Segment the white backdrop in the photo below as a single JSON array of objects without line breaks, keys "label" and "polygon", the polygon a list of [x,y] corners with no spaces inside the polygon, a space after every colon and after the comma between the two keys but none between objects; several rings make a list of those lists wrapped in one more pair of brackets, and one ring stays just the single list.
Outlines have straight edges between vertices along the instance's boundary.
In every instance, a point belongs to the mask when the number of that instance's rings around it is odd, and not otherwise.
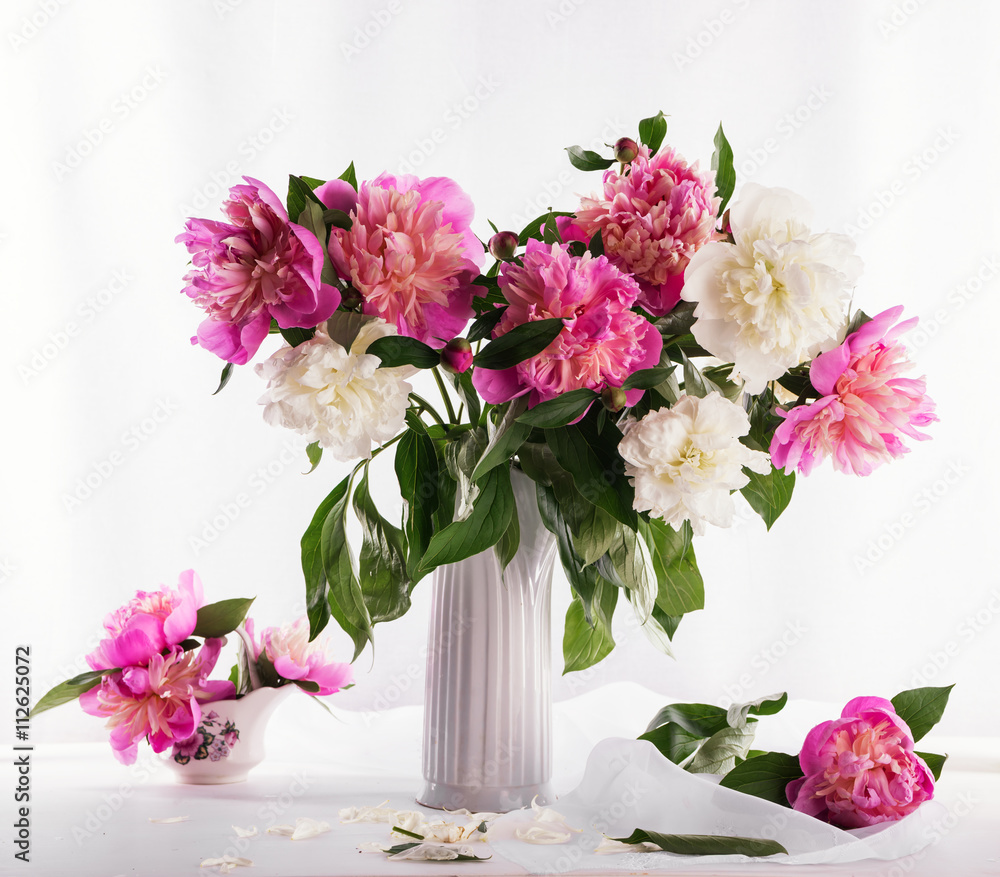
[{"label": "white backdrop", "polygon": [[[800,481],[790,510],[769,533],[749,512],[732,528],[695,541],[707,588],[707,608],[681,623],[674,661],[659,655],[633,626],[620,623],[617,650],[598,667],[556,681],[557,700],[623,679],[681,698],[721,702],[779,691],[831,701],[958,682],[941,733],[983,735],[999,721],[1000,579],[996,571],[995,357],[1000,227],[996,212],[1000,6],[936,0],[633,2],[550,0],[481,4],[378,0],[332,2],[11,0],[0,15],[0,73],[4,87],[0,240],[6,310],[0,520],[0,628],[5,649],[31,644],[36,692],[82,669],[106,611],[193,566],[213,599],[257,594],[257,623],[281,623],[304,609],[297,543],[316,505],[347,470],[328,459],[309,477],[300,439],[265,426],[256,404],[262,383],[245,367],[213,398],[222,361],[189,343],[201,314],[180,291],[188,254],[173,241],[187,215],[216,217],[227,188],[246,172],[283,193],[288,172],[332,178],[354,159],[361,179],[386,171],[453,176],[477,204],[476,232],[488,236],[487,218],[514,229],[549,206],[569,210],[600,181],[571,168],[562,147],[612,142],[659,109],[670,115],[668,138],[689,160],[710,161],[714,131],[722,119],[736,155],[738,181],[792,187],[817,205],[817,227],[852,233],[866,265],[857,300],[871,314],[900,302],[923,323],[910,342],[942,419],[908,457],[862,480],[824,470]],[[376,647],[357,662],[357,686],[336,703],[361,709],[420,703],[430,581],[419,584],[409,616],[376,630]],[[101,723],[67,706],[37,720],[34,740],[100,739]],[[558,644],[569,590],[560,578],[553,612]],[[385,507],[395,492],[389,464],[373,492]],[[10,681],[3,673],[0,711],[12,712]],[[337,629],[332,636],[347,660],[350,641]],[[608,730],[634,737],[640,727]]]}]

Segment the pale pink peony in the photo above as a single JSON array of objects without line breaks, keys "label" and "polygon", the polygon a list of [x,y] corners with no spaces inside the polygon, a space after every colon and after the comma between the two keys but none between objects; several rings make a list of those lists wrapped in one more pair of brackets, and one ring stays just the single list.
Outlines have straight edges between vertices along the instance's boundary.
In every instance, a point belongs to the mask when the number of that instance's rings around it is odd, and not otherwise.
[{"label": "pale pink peony", "polygon": [[201,704],[235,697],[235,688],[232,682],[207,680],[218,658],[224,639],[207,639],[198,653],[175,647],[165,655],[154,654],[146,667],[132,666],[104,677],[101,683],[80,696],[81,707],[89,714],[108,718],[111,747],[121,763],[130,764],[136,760],[138,742],[146,738],[155,752],[161,752],[178,741],[185,741],[194,734],[201,719]]},{"label": "pale pink peony", "polygon": [[307,617],[301,617],[294,622],[280,627],[267,627],[261,633],[262,647],[278,674],[286,680],[316,683],[319,687],[318,692],[309,692],[318,695],[333,694],[352,682],[353,677],[351,665],[334,661],[327,642],[316,640],[309,642],[310,627]]},{"label": "pale pink peony", "polygon": [[906,724],[896,713],[890,701],[876,697],[860,697],[848,702],[839,719],[817,725],[809,732],[799,755],[800,766],[805,776],[788,783],[785,795],[794,809],[848,830],[901,819],[933,796],[934,784],[933,775],[921,757],[914,752],[912,734]]},{"label": "pale pink peony", "polygon": [[[658,365],[663,338],[648,320],[631,310],[640,291],[634,280],[614,267],[604,256],[594,258],[587,252],[581,257],[571,256],[564,246],[529,240],[522,264],[505,263],[498,283],[509,305],[494,333],[497,337],[526,322],[550,318],[563,318],[564,329],[544,351],[506,370],[475,369],[472,382],[485,401],[497,404],[528,393],[530,406],[582,387],[601,391],[605,386],[620,387],[633,372]],[[644,391],[632,390],[625,392],[629,405],[635,405]]]},{"label": "pale pink peony", "polygon": [[421,180],[411,175],[394,176],[384,173],[375,179],[362,183],[358,193],[344,181],[334,180],[316,189],[316,194],[327,206],[350,213],[353,223],[350,230],[332,229],[328,248],[336,271],[364,297],[363,313],[379,316],[397,327],[400,334],[414,337],[437,348],[461,333],[474,313],[471,303],[473,296],[485,290],[472,284],[485,260],[483,247],[469,227],[475,212],[471,200],[455,182],[442,176]]},{"label": "pale pink peony", "polygon": [[104,627],[111,635],[101,641],[96,650],[86,657],[93,670],[113,669],[147,665],[154,655],[187,639],[195,629],[198,609],[204,605],[202,585],[198,575],[191,569],[180,574],[177,590],[165,588],[154,592],[138,591],[133,599],[105,617]]},{"label": "pale pink peony", "polygon": [[229,222],[190,218],[186,224],[186,231],[176,237],[191,252],[194,269],[185,276],[186,292],[209,316],[199,327],[194,341],[232,364],[244,364],[252,358],[267,335],[272,317],[281,328],[312,327],[329,318],[340,304],[340,291],[320,279],[325,258],[322,245],[310,231],[290,221],[285,208],[273,191],[255,179],[244,177],[246,184],[234,186],[222,208]]},{"label": "pale pink peony", "polygon": [[881,313],[849,336],[836,348],[817,357],[810,366],[810,382],[823,397],[812,403],[777,412],[786,419],[776,430],[770,448],[773,464],[790,472],[796,468],[807,476],[816,464],[829,455],[840,472],[868,475],[879,465],[908,452],[902,441],[903,436],[918,440],[930,438],[918,429],[938,419],[934,413],[935,403],[926,394],[926,380],[900,377],[910,366],[904,345],[898,342],[898,337],[917,323],[916,317],[892,327],[904,309],[898,306]]},{"label": "pale pink peony", "polygon": [[666,148],[651,157],[647,146],[639,146],[637,155],[621,172],[613,168],[606,171],[603,177],[603,197],[583,197],[574,223],[559,223],[565,234],[587,241],[600,229],[606,256],[622,271],[633,275],[642,289],[637,303],[654,316],[661,316],[671,310],[680,299],[684,270],[693,254],[705,244],[716,239],[715,226],[721,201],[715,194],[714,171],[699,171],[697,162],[690,166],[672,149]]}]

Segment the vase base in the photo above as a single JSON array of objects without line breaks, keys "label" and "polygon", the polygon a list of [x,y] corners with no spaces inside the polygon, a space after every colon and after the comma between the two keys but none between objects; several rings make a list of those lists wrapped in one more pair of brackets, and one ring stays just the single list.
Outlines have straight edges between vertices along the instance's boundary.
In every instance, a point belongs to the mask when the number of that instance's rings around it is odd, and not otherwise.
[{"label": "vase base", "polygon": [[423,791],[416,799],[419,804],[435,809],[446,810],[468,809],[473,812],[490,812],[503,813],[531,806],[533,799],[537,797],[540,804],[548,804],[555,800],[549,782],[510,787],[466,786],[454,784],[426,782]]},{"label": "vase base", "polygon": [[188,776],[182,771],[178,771],[175,775],[176,782],[180,784],[189,784],[193,785],[200,784],[229,784],[247,781],[248,776],[248,772],[234,774],[218,775],[210,775]]}]

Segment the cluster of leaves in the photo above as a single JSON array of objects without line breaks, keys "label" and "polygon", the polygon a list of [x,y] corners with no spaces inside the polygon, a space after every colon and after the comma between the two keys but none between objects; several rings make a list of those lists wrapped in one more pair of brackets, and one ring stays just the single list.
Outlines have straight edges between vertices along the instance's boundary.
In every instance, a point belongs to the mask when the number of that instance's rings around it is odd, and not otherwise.
[{"label": "cluster of leaves", "polygon": [[[192,637],[179,644],[186,650],[200,648],[204,639],[223,637],[233,632],[244,620],[254,598],[234,598],[203,606],[198,610],[196,624]],[[119,672],[120,667],[102,670],[87,671],[57,685],[47,692],[31,710],[31,718],[47,710],[76,699],[99,684],[104,676]]]},{"label": "cluster of leaves", "polygon": [[[774,715],[784,707],[788,695],[782,693],[751,702],[723,708],[705,704],[673,704],[661,709],[639,739],[651,742],[667,759],[691,772],[721,775],[722,786],[790,807],[784,791],[788,783],[803,776],[798,755],[752,750],[758,716]],[[918,688],[901,692],[891,699],[895,711],[910,728],[915,742],[921,740],[943,715],[952,686]],[[927,764],[935,779],[939,779],[947,755],[917,752]]]}]

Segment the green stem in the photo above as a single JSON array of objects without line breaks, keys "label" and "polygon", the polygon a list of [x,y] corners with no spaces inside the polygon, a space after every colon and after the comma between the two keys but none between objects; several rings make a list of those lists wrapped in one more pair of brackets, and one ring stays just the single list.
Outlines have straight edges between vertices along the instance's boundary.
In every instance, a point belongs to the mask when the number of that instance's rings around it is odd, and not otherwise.
[{"label": "green stem", "polygon": [[445,385],[437,367],[433,367],[432,371],[443,399],[451,422],[455,424],[459,423],[454,409]]},{"label": "green stem", "polygon": [[411,392],[408,397],[413,400],[432,416],[442,428],[446,426],[444,421],[429,402],[417,394]]}]

